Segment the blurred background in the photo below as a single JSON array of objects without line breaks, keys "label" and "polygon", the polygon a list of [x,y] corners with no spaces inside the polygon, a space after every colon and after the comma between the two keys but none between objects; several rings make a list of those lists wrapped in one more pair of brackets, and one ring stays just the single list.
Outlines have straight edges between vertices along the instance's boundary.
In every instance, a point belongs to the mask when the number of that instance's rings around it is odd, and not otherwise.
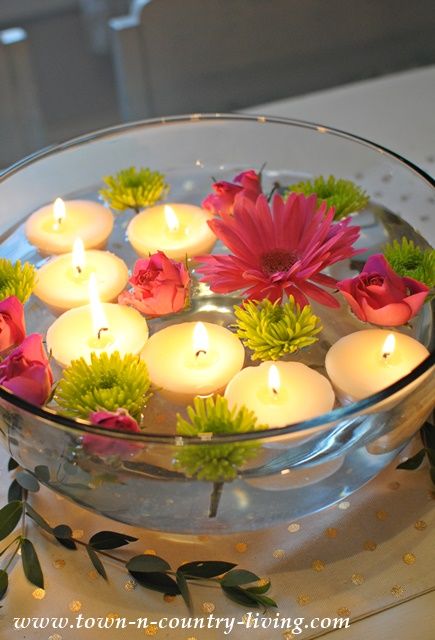
[{"label": "blurred background", "polygon": [[204,111],[231,111],[281,98],[299,95],[393,72],[435,63],[435,0],[234,0],[22,0],[0,0],[0,167],[5,167],[21,157],[49,144],[121,122],[154,116]]}]

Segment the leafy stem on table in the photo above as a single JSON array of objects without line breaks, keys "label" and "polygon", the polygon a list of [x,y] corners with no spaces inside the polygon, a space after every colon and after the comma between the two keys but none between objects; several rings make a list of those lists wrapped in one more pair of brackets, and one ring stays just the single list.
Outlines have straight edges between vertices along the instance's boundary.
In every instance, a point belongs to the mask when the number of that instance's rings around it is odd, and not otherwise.
[{"label": "leafy stem on table", "polygon": [[109,552],[137,541],[136,537],[113,531],[101,531],[94,534],[85,542],[74,537],[71,527],[66,524],[59,524],[53,527],[35,510],[28,496],[38,491],[40,487],[38,478],[47,482],[49,476],[47,467],[35,467],[34,475],[21,468],[16,461],[11,458],[8,464],[8,471],[13,472],[15,476],[8,490],[8,502],[0,511],[0,541],[7,539],[19,527],[19,533],[0,550],[0,559],[4,556],[7,560],[0,572],[0,600],[5,596],[9,585],[9,569],[20,550],[23,569],[25,575],[29,582],[39,588],[44,589],[44,578],[36,547],[26,535],[27,516],[43,531],[56,539],[58,543],[70,551],[75,551],[81,547],[85,549],[92,565],[101,578],[107,581],[108,577],[102,558],[106,558],[122,565],[139,585],[147,589],[169,595],[182,597],[188,609],[192,612],[193,606],[190,590],[191,585],[219,588],[231,600],[241,605],[253,608],[264,607],[277,607],[276,602],[266,594],[270,590],[271,584],[270,580],[261,578],[253,572],[243,569],[238,569],[236,564],[223,561],[197,561],[185,563],[174,570],[165,559],[153,554],[142,554],[133,556],[126,560]]}]

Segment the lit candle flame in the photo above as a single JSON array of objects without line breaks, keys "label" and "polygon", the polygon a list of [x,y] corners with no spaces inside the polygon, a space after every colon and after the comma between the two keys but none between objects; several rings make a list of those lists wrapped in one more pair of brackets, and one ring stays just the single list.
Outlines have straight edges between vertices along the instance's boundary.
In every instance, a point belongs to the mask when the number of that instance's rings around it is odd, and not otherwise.
[{"label": "lit candle flame", "polygon": [[382,348],[382,356],[385,360],[386,359],[394,353],[395,349],[396,341],[395,337],[393,333],[389,333],[385,341]]},{"label": "lit candle flame", "polygon": [[195,354],[197,357],[201,354],[206,354],[209,348],[209,339],[207,330],[205,326],[202,322],[197,322],[194,328],[193,335],[193,346]]},{"label": "lit candle flame", "polygon": [[102,305],[99,296],[95,273],[91,273],[89,280],[89,292],[90,308],[94,334],[100,339],[102,331],[108,331],[108,322]]},{"label": "lit candle flame", "polygon": [[79,236],[75,240],[73,245],[72,258],[73,269],[78,272],[78,274],[82,273],[85,265],[85,253],[83,241]]},{"label": "lit candle flame", "polygon": [[165,204],[164,209],[164,214],[167,227],[170,232],[173,233],[178,231],[180,225],[179,220],[175,212],[171,206]]},{"label": "lit candle flame", "polygon": [[281,385],[280,375],[278,369],[275,365],[271,365],[268,372],[268,384],[270,389],[274,395],[277,395],[280,389]]},{"label": "lit candle flame", "polygon": [[54,224],[53,226],[54,230],[59,230],[62,223],[66,216],[66,209],[64,201],[58,197],[54,202],[53,206],[53,210]]}]

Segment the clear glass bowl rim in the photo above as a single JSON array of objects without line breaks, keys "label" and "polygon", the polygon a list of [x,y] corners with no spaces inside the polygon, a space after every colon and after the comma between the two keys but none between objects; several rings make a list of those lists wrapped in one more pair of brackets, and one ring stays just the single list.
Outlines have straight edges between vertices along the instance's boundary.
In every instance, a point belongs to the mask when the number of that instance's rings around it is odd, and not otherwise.
[{"label": "clear glass bowl rim", "polygon": [[[216,442],[225,443],[253,440],[266,440],[279,436],[303,431],[336,422],[367,410],[406,387],[432,368],[435,363],[435,349],[425,360],[408,374],[383,390],[364,399],[335,409],[310,420],[281,427],[240,434],[215,435],[212,440],[205,440],[200,438],[152,433],[142,433],[138,434],[106,429],[93,425],[88,421],[68,417],[48,408],[44,408],[31,404],[0,385],[0,398],[22,410],[42,419],[55,427],[74,432],[78,435],[91,433],[113,439],[125,440],[150,444],[155,443],[171,445],[180,445],[180,440],[204,446],[216,444]],[[0,183],[21,170],[47,156],[54,155],[67,149],[85,144],[101,138],[119,135],[126,131],[175,123],[194,124],[198,122],[217,121],[235,121],[277,125],[285,125],[307,129],[328,135],[343,138],[369,148],[378,153],[389,156],[405,166],[435,189],[435,181],[430,175],[413,163],[392,150],[357,135],[351,134],[336,128],[296,119],[258,115],[209,113],[211,114],[197,114],[148,119],[113,126],[83,135],[58,144],[51,145],[18,161],[0,173]]]}]

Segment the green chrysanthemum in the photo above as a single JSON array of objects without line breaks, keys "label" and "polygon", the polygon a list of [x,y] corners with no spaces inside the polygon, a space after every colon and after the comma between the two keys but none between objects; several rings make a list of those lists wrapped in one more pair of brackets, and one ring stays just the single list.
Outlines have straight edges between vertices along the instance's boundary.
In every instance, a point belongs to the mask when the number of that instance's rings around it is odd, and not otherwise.
[{"label": "green chrysanthemum", "polygon": [[34,266],[27,262],[22,265],[19,260],[14,263],[9,260],[4,258],[0,258],[0,300],[3,300],[11,296],[15,296],[24,304],[29,298],[33,291],[36,280],[36,270]]},{"label": "green chrysanthemum", "polygon": [[[236,478],[240,467],[247,461],[256,456],[260,446],[254,442],[248,442],[244,444],[223,444],[185,445],[180,448],[176,455],[175,462],[176,467],[183,470],[188,476],[201,480],[215,482],[231,481]],[[205,399],[197,397],[187,409],[189,420],[184,419],[181,415],[177,415],[177,434],[184,436],[201,436],[201,434],[230,434],[243,433],[268,428],[258,424],[254,413],[245,407],[229,409],[226,399],[219,395],[214,398],[210,397]]]},{"label": "green chrysanthemum", "polygon": [[64,370],[61,380],[57,386],[54,398],[57,403],[68,415],[87,418],[91,412],[101,409],[115,411],[121,407],[126,410],[139,422],[142,408],[151,395],[150,388],[150,381],[145,363],[137,356],[130,354],[121,357],[118,351],[110,355],[103,353],[99,356],[95,353],[91,353],[91,363],[87,364],[83,358],[73,361],[69,367]]},{"label": "green chrysanthemum", "polygon": [[435,287],[435,249],[428,249],[424,250],[415,245],[413,241],[403,237],[400,243],[397,239],[384,247],[383,253],[394,271],[402,277],[407,276],[419,281],[431,288]]},{"label": "green chrysanthemum", "polygon": [[329,207],[333,206],[335,210],[334,220],[338,220],[344,218],[351,213],[364,209],[367,205],[369,201],[368,195],[358,186],[350,180],[338,179],[331,175],[327,180],[322,176],[317,177],[312,180],[302,181],[289,186],[286,191],[286,195],[292,192],[302,193],[307,196],[312,194],[316,194],[318,199],[318,206],[322,201],[326,201]]},{"label": "green chrysanthemum", "polygon": [[148,168],[137,169],[134,167],[129,167],[112,176],[107,176],[102,179],[109,188],[100,190],[100,194],[108,205],[112,208],[119,211],[123,211],[130,208],[137,212],[142,208],[151,206],[166,196],[169,190],[169,186],[165,181],[164,175],[156,171],[152,171]]},{"label": "green chrysanthemum", "polygon": [[322,328],[319,318],[313,314],[308,304],[302,310],[291,295],[289,300],[281,304],[278,300],[274,303],[267,299],[258,302],[252,301],[245,301],[242,306],[234,306],[237,321],[236,326],[238,336],[246,347],[253,351],[252,360],[276,360],[288,354],[315,343]]}]

